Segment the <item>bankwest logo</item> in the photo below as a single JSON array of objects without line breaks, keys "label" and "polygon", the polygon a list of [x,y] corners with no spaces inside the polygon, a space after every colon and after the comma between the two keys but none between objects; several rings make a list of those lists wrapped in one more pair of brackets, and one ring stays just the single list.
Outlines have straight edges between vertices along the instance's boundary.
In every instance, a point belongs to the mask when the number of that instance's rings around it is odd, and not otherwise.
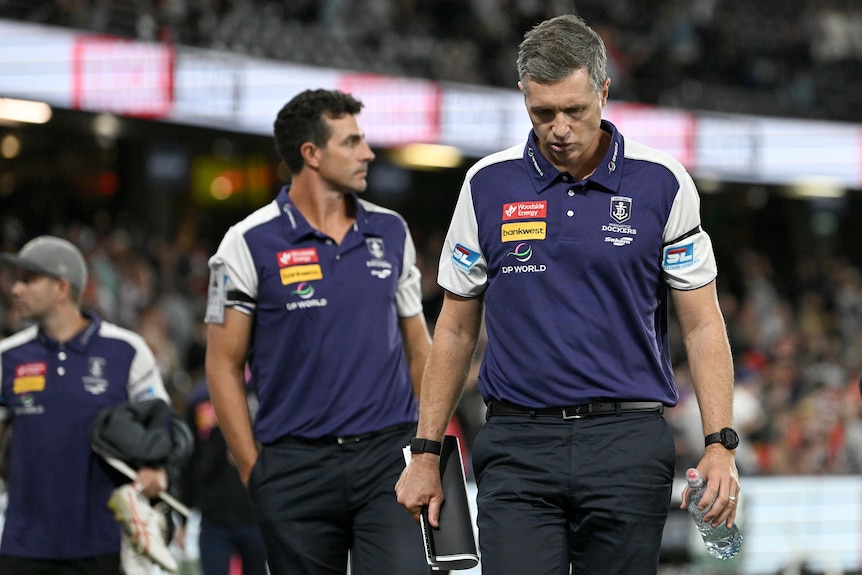
[{"label": "bankwest logo", "polygon": [[280,277],[283,285],[289,285],[305,281],[310,281],[319,280],[323,278],[321,266],[317,264],[310,265],[297,265],[280,269]]},{"label": "bankwest logo", "polygon": [[502,217],[503,221],[518,219],[531,219],[546,218],[547,214],[547,201],[531,201],[527,202],[522,202],[508,203],[503,205],[503,213]]},{"label": "bankwest logo", "polygon": [[503,224],[501,228],[501,241],[506,242],[532,240],[544,240],[546,237],[546,222],[525,222],[521,223],[513,223]]}]

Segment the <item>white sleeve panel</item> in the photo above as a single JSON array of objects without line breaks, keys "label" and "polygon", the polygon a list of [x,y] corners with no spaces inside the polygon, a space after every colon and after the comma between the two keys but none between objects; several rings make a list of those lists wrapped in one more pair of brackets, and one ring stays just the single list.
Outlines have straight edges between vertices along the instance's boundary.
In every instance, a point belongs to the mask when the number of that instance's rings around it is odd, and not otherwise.
[{"label": "white sleeve panel", "polygon": [[415,316],[422,312],[421,272],[416,264],[416,249],[409,230],[405,221],[405,240],[402,273],[398,281],[398,288],[396,296],[396,301],[398,316],[403,318]]},{"label": "white sleeve panel", "polygon": [[234,226],[226,233],[217,251],[209,260],[210,269],[214,271],[220,268],[226,275],[226,292],[236,290],[256,299],[258,291],[258,278],[251,252],[243,236],[244,229]]},{"label": "white sleeve panel", "polygon": [[472,192],[470,182],[475,169],[468,173],[459,195],[451,222],[443,245],[438,268],[438,284],[449,292],[466,297],[476,297],[483,293],[487,284],[487,263],[480,249],[477,220],[472,199]]},{"label": "white sleeve panel", "polygon": [[[4,338],[0,338],[0,359],[2,359],[2,354],[9,350],[26,343],[38,337],[39,331],[38,325],[33,324],[28,327],[9,336]],[[1,393],[0,396],[0,423],[10,420],[9,410]],[[0,361],[0,381],[2,381],[2,361]]]},{"label": "white sleeve panel", "polygon": [[680,176],[680,188],[674,200],[664,231],[662,257],[662,266],[666,281],[671,288],[683,290],[697,289],[713,281],[718,273],[710,236],[701,228],[700,209],[700,200],[694,183],[690,175],[683,171]]},{"label": "white sleeve panel", "polygon": [[104,337],[125,341],[134,348],[135,352],[126,383],[128,396],[131,401],[138,401],[146,399],[159,398],[170,404],[171,400],[166,390],[155,356],[143,338],[136,333],[109,323],[103,322],[101,328],[101,332]]},{"label": "white sleeve panel", "polygon": [[[219,323],[223,321],[224,307],[230,307],[251,315],[256,307],[255,302],[258,295],[259,281],[253,258],[244,236],[249,229],[278,217],[279,211],[277,203],[274,201],[255,212],[242,221],[229,228],[214,255],[209,259],[210,279],[206,319],[207,323]],[[240,292],[252,300],[231,298],[231,292]]]}]

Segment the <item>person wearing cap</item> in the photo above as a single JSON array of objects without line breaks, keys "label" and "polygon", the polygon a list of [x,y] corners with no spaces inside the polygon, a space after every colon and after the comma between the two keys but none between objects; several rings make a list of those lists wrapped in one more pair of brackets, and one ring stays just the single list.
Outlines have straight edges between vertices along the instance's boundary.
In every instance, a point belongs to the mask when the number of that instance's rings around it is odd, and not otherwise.
[{"label": "person wearing cap", "polygon": [[[17,275],[11,290],[16,311],[32,325],[0,341],[0,429],[10,426],[8,502],[0,547],[0,574],[9,575],[31,573],[115,575],[120,571],[121,529],[107,504],[115,489],[125,481],[91,450],[91,424],[101,410],[127,402],[155,398],[170,401],[152,353],[139,335],[100,319],[96,314],[82,310],[80,302],[87,285],[88,272],[84,257],[73,243],[55,236],[40,236],[26,243],[17,254],[0,255],[0,265],[12,267]],[[166,488],[167,477],[164,469],[141,468],[135,481],[145,496],[154,497]]]},{"label": "person wearing cap", "polygon": [[[276,147],[291,173],[291,182],[270,202],[230,228],[209,263],[211,274],[207,314],[208,332],[206,375],[218,421],[252,501],[254,512],[266,544],[269,566],[273,574],[309,575],[346,573],[349,559],[352,575],[428,574],[420,530],[397,503],[392,489],[404,465],[403,448],[415,434],[418,412],[416,395],[431,342],[423,312],[415,248],[405,221],[399,214],[362,199],[369,163],[375,158],[356,119],[363,104],[347,93],[327,90],[308,90],[297,95],[281,109],[274,124]],[[245,362],[259,406],[252,425],[246,403]]]}]

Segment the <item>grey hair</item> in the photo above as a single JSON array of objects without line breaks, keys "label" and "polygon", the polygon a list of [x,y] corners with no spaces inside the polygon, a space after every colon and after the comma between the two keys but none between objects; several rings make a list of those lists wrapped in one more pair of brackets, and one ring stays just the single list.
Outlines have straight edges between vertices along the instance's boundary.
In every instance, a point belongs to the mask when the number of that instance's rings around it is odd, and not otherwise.
[{"label": "grey hair", "polygon": [[585,69],[589,72],[591,88],[596,92],[600,92],[607,77],[607,59],[605,46],[599,35],[578,16],[571,14],[566,14],[541,22],[526,33],[519,47],[517,61],[518,76],[521,81],[528,79],[545,84],[554,83],[581,69]]}]

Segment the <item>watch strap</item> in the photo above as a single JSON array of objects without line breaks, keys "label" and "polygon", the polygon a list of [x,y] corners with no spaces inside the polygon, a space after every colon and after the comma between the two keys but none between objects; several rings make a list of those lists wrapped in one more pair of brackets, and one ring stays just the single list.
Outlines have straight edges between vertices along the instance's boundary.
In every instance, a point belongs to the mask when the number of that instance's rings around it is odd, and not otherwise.
[{"label": "watch strap", "polygon": [[725,427],[718,432],[710,434],[705,437],[705,447],[717,443],[729,450],[733,450],[737,448],[739,444],[739,437],[737,432],[733,428]]},{"label": "watch strap", "polygon": [[432,453],[439,456],[442,452],[442,443],[440,442],[424,438],[415,437],[411,439],[410,448],[411,453]]},{"label": "watch strap", "polygon": [[710,434],[705,437],[705,447],[713,444],[722,442],[722,437],[720,432],[716,432],[711,434]]}]

